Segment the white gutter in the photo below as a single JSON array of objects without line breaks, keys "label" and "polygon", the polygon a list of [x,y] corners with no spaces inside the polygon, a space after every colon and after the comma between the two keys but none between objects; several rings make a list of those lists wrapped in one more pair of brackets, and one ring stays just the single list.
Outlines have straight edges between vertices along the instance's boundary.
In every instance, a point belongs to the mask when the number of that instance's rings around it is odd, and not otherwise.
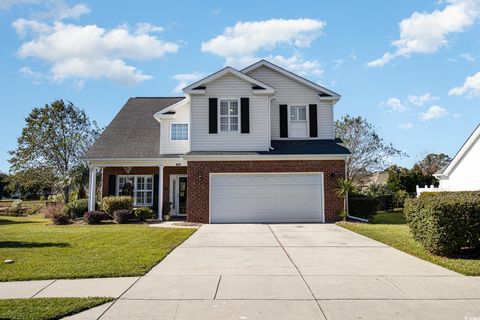
[{"label": "white gutter", "polygon": [[274,95],[268,98],[268,120],[269,118],[268,125],[268,136],[269,150],[273,150],[274,149],[271,144],[271,102],[274,98],[275,100],[275,95]]}]

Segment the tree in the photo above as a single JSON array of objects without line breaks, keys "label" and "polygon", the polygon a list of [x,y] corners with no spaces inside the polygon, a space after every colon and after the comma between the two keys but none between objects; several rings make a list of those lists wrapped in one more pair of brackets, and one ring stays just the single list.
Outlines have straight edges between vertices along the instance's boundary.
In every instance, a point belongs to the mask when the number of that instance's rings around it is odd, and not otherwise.
[{"label": "tree", "polygon": [[9,178],[8,174],[0,172],[0,200],[3,198],[8,198],[10,197],[10,193],[7,187],[8,183],[8,178]]},{"label": "tree", "polygon": [[344,221],[346,218],[348,214],[349,207],[348,206],[348,194],[352,192],[354,190],[354,186],[352,181],[347,178],[342,178],[337,181],[337,185],[336,192],[338,196],[344,199],[344,213],[342,213]]},{"label": "tree", "polygon": [[431,176],[448,164],[452,160],[448,155],[441,153],[440,154],[430,153],[422,160],[417,162],[414,166],[418,168],[425,176]]},{"label": "tree", "polygon": [[53,188],[54,189],[57,179],[50,167],[34,167],[18,171],[8,177],[8,190],[12,193],[20,193],[24,199],[34,199],[41,195],[47,196],[52,193]]},{"label": "tree", "polygon": [[400,157],[406,154],[395,148],[391,143],[387,143],[376,133],[376,128],[365,119],[361,117],[353,117],[346,115],[335,122],[335,131],[336,137],[340,138],[353,155],[346,161],[347,171],[347,177],[359,185],[363,185],[372,172],[384,169],[388,165],[388,160],[394,157]]},{"label": "tree", "polygon": [[69,101],[66,105],[63,100],[58,100],[39,108],[34,108],[25,120],[26,125],[17,141],[17,149],[10,152],[11,172],[17,173],[34,168],[47,168],[52,171],[57,183],[61,184],[65,199],[68,199],[73,168],[77,167],[82,161],[82,157],[99,134],[99,130],[95,122],[91,122],[84,111],[76,107]]}]

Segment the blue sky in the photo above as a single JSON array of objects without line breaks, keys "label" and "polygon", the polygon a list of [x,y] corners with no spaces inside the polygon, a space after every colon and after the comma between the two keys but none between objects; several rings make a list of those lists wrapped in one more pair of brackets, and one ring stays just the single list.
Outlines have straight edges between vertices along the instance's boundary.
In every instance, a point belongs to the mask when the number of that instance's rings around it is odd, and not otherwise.
[{"label": "blue sky", "polygon": [[26,117],[32,108],[62,98],[86,110],[91,119],[103,126],[107,125],[130,96],[175,96],[180,94],[176,88],[227,65],[242,68],[258,58],[265,58],[340,93],[342,98],[335,108],[336,119],[345,114],[361,115],[377,126],[382,137],[407,153],[410,157],[394,161],[408,167],[428,152],[443,152],[453,156],[480,121],[480,0],[422,1],[299,1],[282,3],[277,1],[167,1],[122,1],[0,0],[0,31],[2,43],[0,51],[0,83],[2,124],[0,128],[0,171],[8,171],[8,150],[14,149]]}]

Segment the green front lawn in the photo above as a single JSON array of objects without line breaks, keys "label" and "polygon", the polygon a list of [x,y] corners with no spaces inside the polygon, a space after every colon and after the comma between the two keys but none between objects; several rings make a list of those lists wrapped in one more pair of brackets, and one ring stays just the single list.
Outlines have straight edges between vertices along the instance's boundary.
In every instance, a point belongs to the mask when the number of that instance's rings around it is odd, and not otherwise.
[{"label": "green front lawn", "polygon": [[33,298],[29,299],[12,299],[0,300],[0,319],[38,320],[55,319],[59,319],[97,306],[113,300],[110,298]]},{"label": "green front lawn", "polygon": [[[28,217],[0,217],[0,281],[44,279],[137,276],[144,274],[160,261],[172,250],[190,236],[196,230],[192,229],[175,229],[153,228],[143,224],[113,225],[81,225],[53,226],[50,221],[36,216]],[[14,264],[3,264],[6,259],[14,259]]]},{"label": "green front lawn", "polygon": [[465,275],[476,276],[480,275],[480,259],[449,258],[433,255],[428,252],[417,242],[413,239],[408,227],[405,223],[405,219],[402,212],[397,212],[392,213],[388,212],[382,212],[376,215],[372,220],[373,224],[369,224],[346,222],[342,222],[336,223],[340,226],[378,241],[417,257],[436,264]]}]

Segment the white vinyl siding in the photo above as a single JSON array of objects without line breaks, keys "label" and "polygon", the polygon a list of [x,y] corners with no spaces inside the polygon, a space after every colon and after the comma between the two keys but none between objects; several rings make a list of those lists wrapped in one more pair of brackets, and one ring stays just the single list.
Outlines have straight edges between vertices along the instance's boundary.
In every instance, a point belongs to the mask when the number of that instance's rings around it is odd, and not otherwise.
[{"label": "white vinyl siding", "polygon": [[319,101],[318,92],[267,67],[263,66],[248,73],[252,77],[265,83],[275,88],[275,98],[271,103],[271,136],[272,140],[280,139],[279,108],[279,104],[296,105],[304,105],[317,104],[317,115],[318,139],[334,139],[334,121],[333,106],[328,102]]},{"label": "white vinyl siding", "polygon": [[184,140],[171,140],[171,125],[176,123],[181,124],[187,124],[189,132],[191,130],[190,119],[190,106],[191,105],[187,104],[175,109],[175,119],[169,120],[163,119],[160,126],[160,154],[182,154],[186,153],[190,151],[190,139]]},{"label": "white vinyl siding", "polygon": [[439,188],[448,190],[449,191],[473,191],[480,190],[480,137],[479,137],[451,172],[448,178],[440,179]]},{"label": "white vinyl siding", "polygon": [[[190,128],[191,134],[190,138],[192,151],[267,151],[269,146],[268,135],[268,100],[267,96],[261,95],[253,95],[252,84],[245,81],[235,76],[228,74],[206,85],[206,95],[191,95],[191,123]],[[209,134],[209,98],[218,98],[218,103],[223,99],[231,100],[243,97],[249,98],[250,133],[240,133],[240,131],[228,132],[222,132],[220,126],[220,119],[218,123],[218,133],[214,134]],[[217,114],[220,118],[220,109]],[[239,127],[241,120],[239,117]]]},{"label": "white vinyl siding", "polygon": [[323,173],[241,173],[237,174],[210,174],[210,211],[212,223],[249,223],[288,222],[323,222]]}]

